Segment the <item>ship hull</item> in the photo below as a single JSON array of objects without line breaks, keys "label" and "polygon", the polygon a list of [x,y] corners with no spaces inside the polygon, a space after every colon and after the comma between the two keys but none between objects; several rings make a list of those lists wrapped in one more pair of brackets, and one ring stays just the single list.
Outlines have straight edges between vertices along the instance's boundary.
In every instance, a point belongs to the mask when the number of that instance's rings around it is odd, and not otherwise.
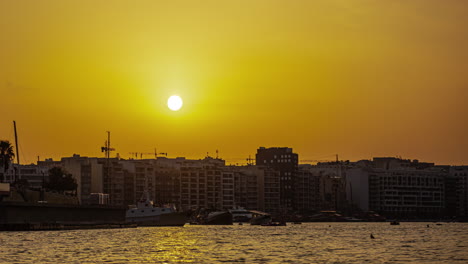
[{"label": "ship hull", "polygon": [[233,219],[232,214],[228,212],[225,212],[212,217],[207,218],[202,224],[205,225],[233,225]]},{"label": "ship hull", "polygon": [[271,216],[267,215],[262,215],[260,216],[259,216],[252,218],[250,222],[252,226],[253,225],[260,225],[270,223],[272,220]]},{"label": "ship hull", "polygon": [[136,224],[139,226],[184,226],[187,220],[186,214],[175,212],[174,213],[170,213],[150,216],[130,217],[127,218],[127,222]]},{"label": "ship hull", "polygon": [[125,208],[112,206],[87,206],[77,205],[55,204],[46,204],[18,202],[0,202],[0,230],[14,231],[25,230],[25,231],[34,230],[51,230],[74,229],[104,228],[125,227],[129,227],[133,226],[125,223]]}]

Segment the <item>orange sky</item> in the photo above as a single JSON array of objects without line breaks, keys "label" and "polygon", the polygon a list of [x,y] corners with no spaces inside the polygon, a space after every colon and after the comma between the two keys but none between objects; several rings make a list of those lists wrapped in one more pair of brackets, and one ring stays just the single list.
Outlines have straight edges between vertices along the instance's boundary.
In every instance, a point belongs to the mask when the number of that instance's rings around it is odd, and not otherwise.
[{"label": "orange sky", "polygon": [[[333,159],[332,154],[339,153],[340,158],[354,160],[376,156],[399,156],[447,164],[468,164],[468,1],[348,1],[272,1],[80,1],[38,1],[4,0],[0,2],[0,138],[13,140],[12,119],[17,121],[23,162],[35,162],[37,156],[57,158],[75,153],[98,157],[108,129],[112,132],[112,143],[122,157],[127,158],[130,152],[151,152],[156,148],[172,157],[201,158],[217,149],[228,162],[242,162],[260,146],[290,146],[300,155],[300,159]],[[181,95],[185,105],[179,112],[171,112],[166,105],[166,99],[173,94]]]}]

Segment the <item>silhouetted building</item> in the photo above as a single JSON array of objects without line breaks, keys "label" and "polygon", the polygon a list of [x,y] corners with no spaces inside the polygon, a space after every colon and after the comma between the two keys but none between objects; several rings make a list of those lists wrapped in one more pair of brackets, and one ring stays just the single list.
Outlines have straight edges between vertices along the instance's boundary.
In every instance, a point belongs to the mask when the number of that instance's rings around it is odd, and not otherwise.
[{"label": "silhouetted building", "polygon": [[302,174],[302,177],[314,177],[308,180],[309,188],[300,189],[296,192],[296,196],[301,197],[310,197],[313,199],[318,199],[319,202],[309,202],[309,206],[315,206],[311,208],[302,207],[301,210],[311,211],[312,210],[326,210],[337,211],[345,209],[346,203],[346,192],[345,183],[346,171],[350,166],[349,162],[337,161],[339,162],[322,162],[315,165],[305,164],[300,165],[300,171],[307,172]]},{"label": "silhouetted building", "polygon": [[265,166],[258,166],[249,165],[245,166],[234,166],[230,169],[236,171],[234,184],[235,190],[235,205],[246,208],[246,209],[263,211],[274,214],[280,213],[280,172],[269,167]]},{"label": "silhouetted building", "polygon": [[455,196],[456,210],[456,214],[460,219],[468,220],[468,166],[453,166],[449,168],[450,172],[450,176],[455,182],[455,188],[449,188],[447,191],[453,192]]},{"label": "silhouetted building", "polygon": [[94,205],[105,205],[109,204],[109,196],[108,194],[98,193],[91,193],[89,197],[88,203]]},{"label": "silhouetted building", "polygon": [[43,187],[43,183],[48,181],[49,177],[48,172],[48,167],[44,166],[38,166],[33,164],[29,165],[10,164],[9,169],[5,170],[3,182],[8,183],[13,183],[17,179],[26,182],[29,188],[39,189]]},{"label": "silhouetted building", "polygon": [[118,158],[109,158],[111,159],[103,158],[99,158],[98,163],[103,165],[103,193],[109,194],[109,202],[111,205],[126,206],[125,201],[124,192],[124,174],[123,165]]},{"label": "silhouetted building", "polygon": [[207,156],[204,160],[186,160],[182,163],[180,168],[181,172],[181,206],[184,210],[201,208],[217,210],[232,208],[234,204],[234,175],[225,169],[225,161],[220,159],[215,159]]},{"label": "silhouetted building", "polygon": [[261,147],[257,150],[256,157],[256,166],[266,166],[274,169],[280,172],[280,202],[281,210],[292,211],[290,210],[295,210],[294,197],[295,189],[295,177],[298,170],[298,154],[294,153],[293,152],[292,148],[281,147],[267,148]]},{"label": "silhouetted building", "polygon": [[[357,162],[361,165],[347,172],[348,199],[365,211],[369,210],[375,211],[388,217],[405,218],[430,218],[441,217],[445,212],[445,180],[447,173],[446,168],[430,166],[430,163],[422,163],[394,158],[374,158],[374,162]],[[365,188],[367,183],[368,189]]]},{"label": "silhouetted building", "polygon": [[175,167],[165,166],[160,162],[160,158],[158,158],[156,164],[154,175],[154,191],[155,195],[154,200],[157,204],[169,204],[180,205],[180,187],[181,189],[180,180],[180,169]]},{"label": "silhouetted building", "polygon": [[79,155],[75,154],[70,157],[64,157],[59,161],[54,161],[51,159],[47,159],[44,161],[39,161],[37,165],[49,167],[49,169],[55,167],[61,167],[68,173],[70,173],[77,183],[77,194],[79,201],[83,204],[89,203],[90,195],[92,193],[103,193],[103,165],[98,162],[98,158],[83,157]]},{"label": "silhouetted building", "polygon": [[306,214],[322,210],[323,206],[321,188],[322,181],[320,175],[315,175],[310,171],[305,168],[300,167],[297,173],[296,181],[295,194],[295,202],[297,210],[301,213]]}]

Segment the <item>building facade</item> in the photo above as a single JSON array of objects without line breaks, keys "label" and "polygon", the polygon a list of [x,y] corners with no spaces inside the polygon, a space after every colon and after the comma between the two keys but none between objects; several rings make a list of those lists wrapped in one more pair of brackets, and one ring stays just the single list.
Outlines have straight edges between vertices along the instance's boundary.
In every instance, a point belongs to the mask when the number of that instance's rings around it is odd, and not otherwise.
[{"label": "building facade", "polygon": [[298,154],[294,153],[293,152],[292,148],[281,147],[267,148],[261,147],[257,149],[256,158],[256,165],[270,167],[280,172],[280,180],[279,184],[280,190],[280,206],[282,210],[289,211],[293,211],[297,208],[294,203],[295,187],[295,179],[298,168]]}]

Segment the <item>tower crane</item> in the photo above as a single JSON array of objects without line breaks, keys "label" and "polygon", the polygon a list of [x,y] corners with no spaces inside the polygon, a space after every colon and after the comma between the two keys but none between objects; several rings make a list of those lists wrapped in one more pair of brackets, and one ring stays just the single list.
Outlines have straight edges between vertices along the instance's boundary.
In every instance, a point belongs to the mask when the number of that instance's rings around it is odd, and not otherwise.
[{"label": "tower crane", "polygon": [[[315,163],[322,162],[333,162],[333,160],[320,160],[316,159],[318,160],[300,160],[300,162],[317,162]],[[335,162],[338,162],[339,161],[338,156],[338,154],[335,155],[336,159]]]},{"label": "tower crane", "polygon": [[167,152],[163,152],[157,153],[156,148],[154,152],[130,152],[128,153],[132,155],[132,158],[138,159],[138,156],[140,156],[140,159],[143,159],[143,155],[154,155],[155,160],[156,159],[158,155],[163,155],[167,157]]}]

